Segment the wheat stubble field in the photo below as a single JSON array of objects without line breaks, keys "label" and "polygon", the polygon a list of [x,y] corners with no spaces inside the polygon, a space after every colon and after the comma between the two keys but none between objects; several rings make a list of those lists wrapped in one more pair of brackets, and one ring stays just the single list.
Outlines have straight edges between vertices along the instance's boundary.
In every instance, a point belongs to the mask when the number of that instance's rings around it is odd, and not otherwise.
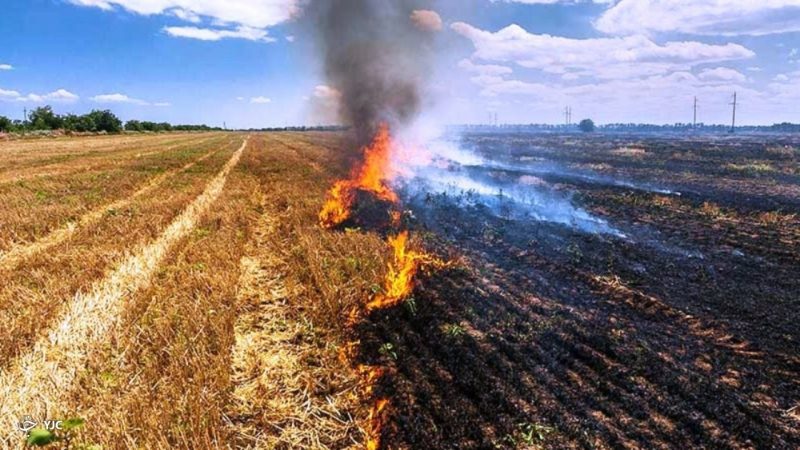
[{"label": "wheat stubble field", "polygon": [[97,137],[0,143],[0,299],[0,417],[3,422],[1,448],[22,448],[25,439],[14,426],[25,414],[40,419],[83,419],[85,424],[54,446],[120,448],[360,448],[367,438],[369,408],[356,370],[342,354],[347,343],[339,325],[348,305],[368,296],[369,290],[382,277],[384,245],[378,237],[355,233],[326,233],[317,226],[317,212],[329,181],[347,169],[333,165],[324,135],[241,134],[219,133]]}]

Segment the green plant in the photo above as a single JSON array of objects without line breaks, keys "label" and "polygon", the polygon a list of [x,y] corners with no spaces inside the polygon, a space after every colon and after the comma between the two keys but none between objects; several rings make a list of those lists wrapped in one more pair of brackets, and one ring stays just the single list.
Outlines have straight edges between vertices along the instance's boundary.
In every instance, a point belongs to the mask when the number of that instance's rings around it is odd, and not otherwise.
[{"label": "green plant", "polygon": [[518,425],[518,435],[521,441],[527,445],[531,445],[544,442],[547,436],[556,430],[555,429],[544,425],[533,423],[522,423]]},{"label": "green plant", "polygon": [[412,316],[416,315],[418,308],[415,297],[410,297],[406,299],[406,300],[403,304],[406,309]]},{"label": "green plant", "polygon": [[394,347],[392,343],[388,342],[381,345],[378,352],[382,355],[397,361],[397,354]]},{"label": "green plant", "polygon": [[445,324],[441,326],[442,332],[449,337],[454,338],[460,337],[467,332],[464,327],[458,324]]}]

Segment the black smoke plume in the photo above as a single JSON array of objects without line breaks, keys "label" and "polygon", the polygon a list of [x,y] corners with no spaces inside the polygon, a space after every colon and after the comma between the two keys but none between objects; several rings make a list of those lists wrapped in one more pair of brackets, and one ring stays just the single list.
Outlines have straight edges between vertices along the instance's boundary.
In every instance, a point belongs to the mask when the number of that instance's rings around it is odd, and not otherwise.
[{"label": "black smoke plume", "polygon": [[411,19],[412,12],[423,7],[423,2],[418,0],[311,0],[308,10],[324,61],[324,69],[327,82],[341,93],[339,109],[340,121],[353,127],[360,145],[371,139],[380,123],[385,122],[393,128],[409,123],[419,111],[421,100],[421,90],[429,73],[432,32],[418,28]]}]

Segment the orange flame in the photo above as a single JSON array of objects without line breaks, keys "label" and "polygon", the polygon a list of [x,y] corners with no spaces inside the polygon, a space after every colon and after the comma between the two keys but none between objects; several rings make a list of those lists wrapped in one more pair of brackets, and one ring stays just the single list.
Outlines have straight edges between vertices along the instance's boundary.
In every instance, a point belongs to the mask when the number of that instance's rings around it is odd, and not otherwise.
[{"label": "orange flame", "polygon": [[376,401],[371,410],[369,416],[369,427],[366,445],[367,450],[377,450],[380,448],[381,434],[383,423],[383,417],[382,413],[390,401],[384,397]]},{"label": "orange flame", "polygon": [[320,225],[325,228],[329,228],[339,225],[351,216],[354,198],[354,190],[361,189],[372,193],[379,199],[395,203],[399,200],[396,193],[386,184],[392,178],[391,161],[391,154],[392,142],[387,124],[382,124],[371,145],[364,149],[364,162],[354,170],[349,179],[337,181],[328,193],[327,199],[319,215]]},{"label": "orange flame", "polygon": [[[371,145],[364,149],[364,162],[353,171],[349,179],[337,181],[328,192],[327,199],[319,215],[320,225],[325,228],[332,228],[346,221],[351,216],[356,189],[370,192],[379,199],[396,204],[399,200],[397,194],[387,185],[394,175],[391,165],[391,153],[393,146],[388,128],[384,123],[379,129]],[[441,266],[446,264],[432,256],[407,248],[409,235],[406,230],[397,235],[388,237],[388,244],[393,250],[393,258],[388,265],[388,270],[384,283],[384,292],[373,298],[366,306],[366,312],[396,305],[403,301],[412,291],[415,276],[422,264],[430,264]],[[366,450],[378,450],[381,446],[381,431],[386,419],[385,410],[389,403],[388,398],[377,398],[371,408],[366,433]],[[378,366],[358,365],[357,370],[361,379],[361,394],[366,397],[373,397],[378,380],[385,375],[385,369]],[[342,362],[352,361],[358,342],[350,342],[340,349],[339,357]],[[347,321],[348,326],[354,327],[362,317],[360,308],[352,308]],[[400,227],[403,215],[397,210],[389,212],[393,226]]]},{"label": "orange flame", "polygon": [[384,283],[384,292],[378,295],[365,306],[369,311],[391,307],[403,301],[411,292],[413,288],[414,277],[422,264],[442,265],[442,262],[428,254],[407,249],[408,237],[408,232],[404,231],[396,236],[388,238],[388,243],[394,252],[394,257],[388,266],[388,271]]}]

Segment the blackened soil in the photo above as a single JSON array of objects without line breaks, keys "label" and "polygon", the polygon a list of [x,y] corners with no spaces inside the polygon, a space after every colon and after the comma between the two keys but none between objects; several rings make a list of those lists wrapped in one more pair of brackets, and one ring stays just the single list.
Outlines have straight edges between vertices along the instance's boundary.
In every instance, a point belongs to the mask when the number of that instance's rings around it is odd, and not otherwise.
[{"label": "blackened soil", "polygon": [[[771,144],[758,141],[686,142],[607,139],[575,140],[574,148],[537,150],[543,138],[518,136],[494,138],[483,147],[515,158],[524,153],[572,164],[604,164],[605,173],[691,192],[680,197],[574,180],[575,201],[624,232],[627,238],[582,233],[567,227],[540,222],[503,220],[481,206],[456,208],[454,199],[441,196],[414,199],[407,205],[417,216],[414,233],[433,251],[456,262],[449,268],[420,277],[413,300],[393,309],[374,313],[360,329],[364,361],[390,367],[379,394],[391,396],[390,420],[383,430],[387,448],[444,449],[525,448],[800,448],[800,214],[796,174],[797,156],[766,150]],[[640,147],[646,152],[613,152],[624,145]]]}]

